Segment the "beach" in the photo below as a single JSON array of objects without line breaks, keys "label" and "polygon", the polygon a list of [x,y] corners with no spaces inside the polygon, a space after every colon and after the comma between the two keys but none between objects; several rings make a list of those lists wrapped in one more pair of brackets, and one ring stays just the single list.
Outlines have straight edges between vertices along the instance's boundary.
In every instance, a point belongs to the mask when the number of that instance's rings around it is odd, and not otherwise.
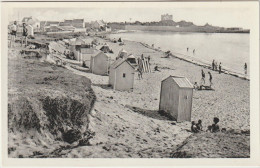
[{"label": "beach", "polygon": [[[91,86],[95,94],[96,100],[93,107],[90,112],[89,117],[88,129],[96,134],[90,141],[90,145],[86,145],[80,146],[76,143],[70,144],[66,143],[58,144],[54,147],[48,141],[47,149],[38,154],[32,149],[23,155],[23,157],[42,157],[46,156],[51,157],[94,158],[112,158],[117,157],[150,158],[171,157],[171,154],[189,137],[193,135],[190,130],[191,124],[189,121],[179,123],[168,118],[158,113],[159,108],[161,81],[171,75],[185,77],[192,83],[201,81],[201,68],[206,72],[206,85],[209,85],[209,79],[208,72],[211,71],[213,78],[213,86],[214,91],[198,90],[193,90],[191,121],[195,121],[202,120],[203,130],[206,131],[208,125],[212,125],[214,116],[220,119],[219,126],[228,130],[247,131],[250,129],[250,120],[249,91],[250,81],[230,75],[216,72],[198,65],[176,58],[177,57],[164,58],[164,52],[157,50],[138,42],[123,40],[125,45],[121,46],[117,43],[113,43],[109,40],[98,38],[98,42],[102,44],[107,43],[114,53],[110,59],[114,60],[118,53],[122,48],[138,57],[142,55],[151,57],[151,73],[143,73],[143,79],[139,80],[137,74],[135,74],[133,91],[117,91],[108,86],[109,77],[97,75],[76,70],[69,63],[64,67],[78,76],[89,78],[91,82]],[[30,144],[34,143],[34,138],[28,138],[22,145],[18,137],[9,142],[9,148],[18,145],[23,146],[25,142],[30,149]],[[155,66],[159,67],[160,72],[152,70]],[[208,156],[211,157],[226,157],[222,155]],[[16,158],[17,151],[10,155]],[[58,154],[52,151],[57,151],[58,147]]]},{"label": "beach", "polygon": [[[169,157],[169,153],[185,139],[191,135],[190,130],[190,122],[177,123],[161,116],[158,113],[161,81],[170,75],[183,76],[187,77],[191,83],[199,82],[201,78],[201,67],[176,58],[161,58],[165,53],[153,50],[146,47],[140,43],[131,41],[124,41],[125,46],[119,46],[118,43],[112,43],[106,40],[99,39],[99,43],[107,43],[114,52],[114,56],[122,48],[136,56],[143,54],[146,56],[151,55],[151,67],[158,66],[161,72],[143,73],[143,79],[139,80],[136,73],[133,92],[124,92],[116,91],[111,88],[107,87],[108,81],[108,76],[100,76],[73,70],[76,74],[85,76],[92,81],[92,87],[97,96],[97,101],[92,112],[90,128],[95,132],[100,133],[90,142],[98,144],[100,143],[108,145],[107,151],[97,155],[94,152],[87,152],[87,157]],[[202,120],[203,124],[204,130],[213,123],[213,117],[217,117],[221,120],[219,124],[221,128],[240,130],[250,130],[249,117],[250,117],[249,96],[249,81],[240,78],[225,74],[219,74],[208,69],[204,69],[205,73],[209,71],[213,74],[213,85],[214,91],[200,91],[194,90],[193,94],[192,111],[192,121]],[[83,151],[87,151],[92,147],[82,147],[82,149],[73,149],[70,155],[72,157],[85,157],[81,155]],[[206,74],[206,83],[209,83],[208,76]],[[139,156],[135,154],[140,152]]]}]

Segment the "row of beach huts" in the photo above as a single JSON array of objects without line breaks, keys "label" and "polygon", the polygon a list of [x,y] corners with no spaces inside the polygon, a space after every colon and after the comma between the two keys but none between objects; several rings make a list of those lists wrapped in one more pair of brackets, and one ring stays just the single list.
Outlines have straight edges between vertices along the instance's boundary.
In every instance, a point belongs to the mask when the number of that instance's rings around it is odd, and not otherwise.
[{"label": "row of beach huts", "polygon": [[[128,54],[128,52],[123,49],[120,50],[115,60],[110,59],[112,56],[108,45],[99,45],[99,51],[97,45],[94,44],[92,38],[86,39],[77,38],[75,39],[65,40],[57,42],[50,43],[49,48],[51,52],[55,51],[61,53],[61,54],[70,52],[74,54],[75,58],[78,62],[83,63],[89,68],[89,72],[99,75],[109,75],[109,85],[111,85],[114,90],[125,91],[129,91],[133,90],[134,86],[134,78],[136,70],[138,69],[142,71],[142,73],[147,72],[151,72],[149,60],[148,62],[146,58],[137,58],[132,54]],[[182,121],[190,121],[191,117],[192,100],[193,90],[193,86],[186,77],[182,77],[174,76],[170,76],[161,82],[161,89],[159,110],[162,110],[169,113],[172,116],[179,122]]]}]

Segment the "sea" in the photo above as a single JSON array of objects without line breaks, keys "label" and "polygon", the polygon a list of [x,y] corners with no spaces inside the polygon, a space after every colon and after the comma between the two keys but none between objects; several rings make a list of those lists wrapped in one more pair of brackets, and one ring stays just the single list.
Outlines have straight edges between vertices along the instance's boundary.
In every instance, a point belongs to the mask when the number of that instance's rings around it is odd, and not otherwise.
[{"label": "sea", "polygon": [[159,48],[164,51],[171,51],[173,54],[176,53],[188,58],[210,65],[214,59],[218,64],[221,62],[223,68],[230,72],[234,72],[238,74],[244,75],[244,66],[246,62],[248,68],[247,75],[249,79],[250,70],[250,62],[249,64],[250,56],[249,46],[250,42],[250,34],[244,33],[181,33],[171,32],[149,31],[136,31],[132,32],[127,32],[114,34],[110,34],[110,38],[122,38],[122,40],[128,40],[140,42],[150,45],[154,45],[155,48]]}]

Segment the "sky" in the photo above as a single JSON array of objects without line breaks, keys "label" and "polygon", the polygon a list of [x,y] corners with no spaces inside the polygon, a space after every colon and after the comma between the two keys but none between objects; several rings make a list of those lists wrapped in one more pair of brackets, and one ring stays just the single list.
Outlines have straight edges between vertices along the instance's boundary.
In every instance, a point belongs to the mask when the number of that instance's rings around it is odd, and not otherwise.
[{"label": "sky", "polygon": [[84,18],[86,22],[102,19],[107,22],[121,22],[128,21],[126,22],[142,21],[140,22],[160,21],[161,15],[167,13],[173,16],[173,21],[179,21],[183,20],[192,22],[197,25],[204,25],[208,23],[214,26],[233,27],[238,27],[249,28],[250,22],[250,10],[239,8],[205,8],[201,9],[197,8],[146,8],[117,8],[112,8],[19,8],[15,8],[9,16],[9,20],[22,20],[23,17],[33,16],[41,21],[61,21],[65,19],[69,19]]}]

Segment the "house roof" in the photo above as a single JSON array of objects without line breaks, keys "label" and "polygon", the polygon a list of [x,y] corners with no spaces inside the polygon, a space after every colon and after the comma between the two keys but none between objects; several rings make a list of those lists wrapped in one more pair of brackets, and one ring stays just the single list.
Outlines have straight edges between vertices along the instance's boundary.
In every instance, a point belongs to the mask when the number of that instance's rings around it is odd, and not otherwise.
[{"label": "house roof", "polygon": [[59,25],[59,22],[57,21],[46,21],[45,26],[55,25]]},{"label": "house roof", "polygon": [[76,28],[72,26],[58,26],[61,28],[66,31],[67,30],[74,30]]},{"label": "house roof", "polygon": [[186,77],[176,76],[169,76],[169,77],[162,81],[162,82],[169,78],[173,79],[173,82],[174,80],[176,84],[181,88],[193,88],[193,86],[190,82]]},{"label": "house roof", "polygon": [[84,21],[84,19],[73,19],[72,22],[75,23],[83,23]]},{"label": "house roof", "polygon": [[135,68],[125,59],[123,59],[119,58],[119,59],[112,63],[111,66],[111,67],[115,69],[121,65],[122,63],[127,62],[134,70]]}]

